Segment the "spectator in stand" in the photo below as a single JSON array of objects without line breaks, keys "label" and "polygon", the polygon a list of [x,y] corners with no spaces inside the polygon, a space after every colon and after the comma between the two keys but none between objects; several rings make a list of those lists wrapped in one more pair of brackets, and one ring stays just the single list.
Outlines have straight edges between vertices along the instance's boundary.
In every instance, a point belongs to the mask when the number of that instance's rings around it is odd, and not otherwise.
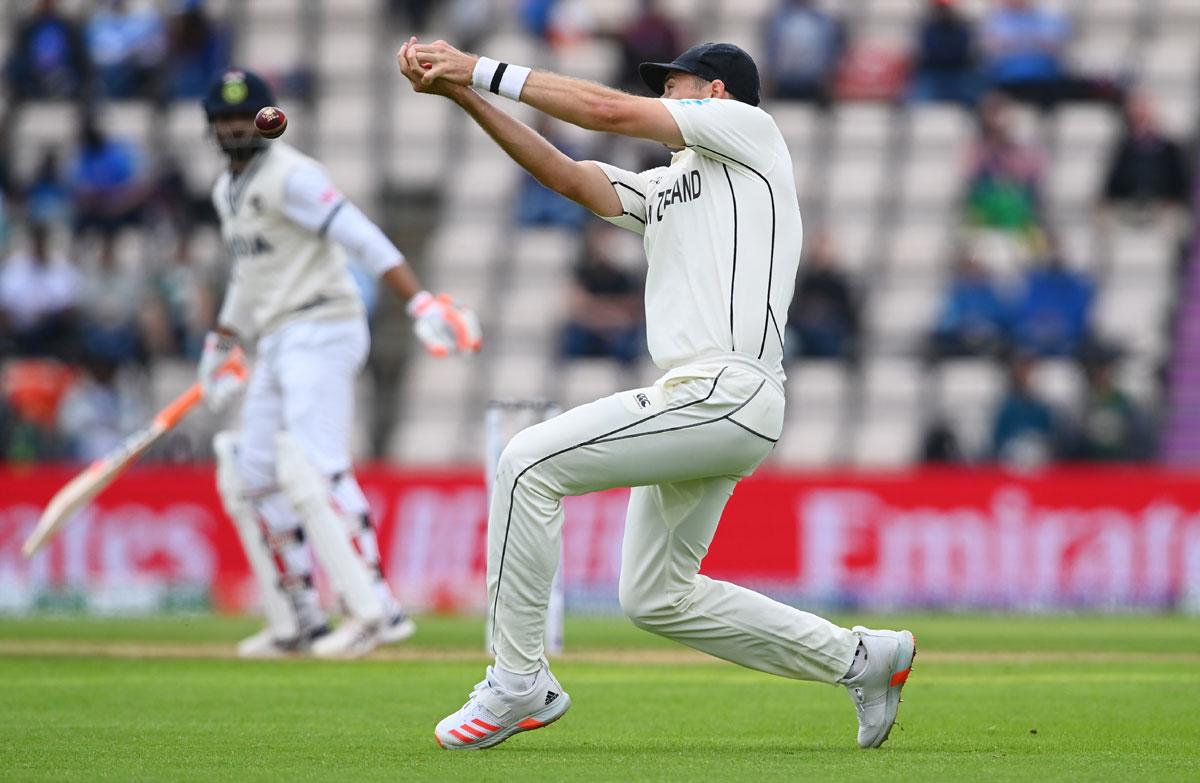
[{"label": "spectator in stand", "polygon": [[1131,399],[1115,385],[1113,371],[1117,356],[1109,350],[1086,358],[1084,364],[1088,385],[1087,396],[1071,448],[1068,455],[1071,459],[1089,462],[1139,462],[1149,460],[1153,453],[1153,436],[1147,417]]},{"label": "spectator in stand", "polygon": [[7,196],[12,197],[16,194],[15,178],[13,176],[11,162],[12,151],[8,141],[9,137],[8,126],[12,123],[0,122],[0,192]]},{"label": "spectator in stand", "polygon": [[47,148],[44,152],[32,180],[24,190],[26,217],[30,222],[43,225],[63,224],[71,219],[71,194],[62,177],[58,151],[53,148]]},{"label": "spectator in stand", "polygon": [[544,40],[549,40],[550,26],[556,0],[523,0],[519,12],[522,24],[527,32],[537,38]]},{"label": "spectator in stand", "polygon": [[10,212],[12,201],[15,194],[8,163],[7,144],[2,129],[0,129],[0,248],[7,247],[10,225]]},{"label": "spectator in stand", "polygon": [[1090,313],[1094,297],[1094,284],[1087,274],[1070,268],[1057,250],[1052,249],[1040,261],[1031,266],[1025,274],[1021,292],[1015,305],[1012,318],[1014,342],[1018,349],[1043,357],[1068,357],[1077,355],[1089,346]]},{"label": "spectator in stand", "polygon": [[112,236],[123,227],[140,224],[147,192],[137,153],[131,144],[106,137],[96,124],[94,117],[88,115],[83,118],[80,131],[80,148],[74,165],[70,184],[73,202],[75,231],[77,235],[93,231],[99,232],[102,237]]},{"label": "spectator in stand", "polygon": [[973,107],[977,101],[979,90],[974,48],[974,32],[972,24],[959,9],[956,0],[929,0],[927,11],[920,25],[916,50],[912,58],[914,71],[909,97],[916,102],[951,102]]},{"label": "spectator in stand", "polygon": [[28,250],[12,253],[0,270],[0,335],[6,333],[13,352],[26,356],[54,356],[70,359],[74,354],[76,311],[80,296],[81,277],[72,263],[65,257],[51,252],[48,226],[36,224],[29,227]]},{"label": "spectator in stand", "polygon": [[1030,381],[1035,362],[1029,355],[1019,353],[1012,358],[1009,368],[1009,389],[997,408],[993,423],[991,453],[993,459],[1019,467],[1030,468],[1043,465],[1057,457],[1062,450],[1060,428],[1056,415],[1052,408],[1033,391]]},{"label": "spectator in stand", "polygon": [[226,29],[209,16],[203,0],[179,0],[167,23],[167,55],[163,77],[163,87],[166,99],[199,99],[215,79],[229,64],[230,36]]},{"label": "spectator in stand", "polygon": [[764,93],[777,98],[814,102],[822,106],[829,104],[837,71],[845,46],[845,30],[840,22],[818,8],[812,0],[782,0],[780,6],[768,17],[764,32],[766,54],[763,71]]},{"label": "spectator in stand", "polygon": [[659,0],[641,0],[639,13],[615,34],[622,53],[617,76],[617,86],[626,91],[638,94],[646,94],[646,85],[639,72],[639,64],[646,62],[671,62],[677,54],[685,48],[684,35],[678,23],[661,9]]},{"label": "spectator in stand", "polygon": [[1008,308],[1000,289],[985,266],[971,254],[963,254],[956,267],[955,274],[943,304],[933,336],[933,349],[936,357],[1001,356],[1008,348]]},{"label": "spectator in stand", "polygon": [[100,255],[95,266],[84,273],[79,306],[83,349],[87,355],[119,365],[139,361],[144,358],[145,353],[140,324],[145,297],[144,281],[138,272],[118,263],[114,239],[108,238],[101,243]]},{"label": "spectator in stand", "polygon": [[189,238],[199,223],[215,223],[216,219],[211,198],[192,191],[188,184],[186,175],[179,161],[174,156],[168,155],[160,159],[155,169],[154,180],[146,205],[145,218],[156,230],[160,230],[168,239]]},{"label": "spectator in stand", "polygon": [[0,247],[6,246],[8,240],[9,228],[8,202],[4,190],[0,188]]},{"label": "spectator in stand", "polygon": [[[521,176],[521,191],[516,203],[516,216],[518,224],[523,227],[560,227],[578,231],[583,227],[588,212],[583,207],[546,188],[524,170]],[[557,131],[557,121],[546,115],[539,114],[533,128],[561,151],[574,159],[581,159],[578,154]]]},{"label": "spectator in stand", "polygon": [[982,49],[984,56],[984,75],[989,87],[1006,92],[1016,99],[1049,108],[1064,100],[1118,100],[1122,89],[1112,81],[1075,76],[1068,72],[1065,63],[1065,52],[1072,36],[1071,24],[1064,13],[1044,7],[1038,0],[1000,0],[982,22]]},{"label": "spectator in stand", "polygon": [[1000,94],[989,94],[981,100],[979,118],[979,136],[970,155],[968,171],[967,205],[969,221],[978,226],[1030,235],[1034,233],[1039,222],[1041,184],[1046,167],[1046,156],[1040,148],[1017,139],[1013,127],[1014,119],[1010,102]]},{"label": "spectator in stand", "polygon": [[57,430],[57,417],[61,401],[74,382],[74,372],[61,362],[45,359],[9,360],[0,367],[0,462],[19,463],[39,462],[60,459],[65,451]]},{"label": "spectator in stand", "polygon": [[568,302],[569,318],[563,330],[561,352],[565,359],[584,357],[609,357],[631,367],[645,352],[644,321],[642,298],[643,283],[636,275],[620,267],[613,256],[612,242],[614,230],[603,224],[592,222],[586,234],[582,256],[574,271],[574,279]]},{"label": "spectator in stand", "polygon": [[39,0],[31,12],[16,24],[9,48],[6,77],[10,95],[15,99],[78,98],[85,94],[90,69],[85,43],[80,29],[76,23],[58,11],[56,0]]},{"label": "spectator in stand", "polygon": [[127,0],[101,0],[98,8],[87,24],[85,31],[89,55],[96,74],[97,85],[105,96],[115,98],[156,97],[167,45],[163,20],[154,4],[144,4],[133,10]]},{"label": "spectator in stand", "polygon": [[927,464],[946,465],[955,465],[967,463],[967,455],[964,454],[957,434],[947,420],[939,417],[934,419],[927,427],[922,436],[922,441],[920,451],[922,462]]},{"label": "spectator in stand", "polygon": [[396,24],[404,23],[408,25],[407,30],[417,33],[427,30],[433,6],[433,0],[387,0],[387,10]]},{"label": "spectator in stand", "polygon": [[857,341],[859,330],[859,306],[851,283],[840,267],[831,235],[826,233],[818,237],[813,250],[806,263],[802,264],[796,280],[794,297],[789,308],[787,328],[792,355],[812,358],[837,358],[853,360],[856,355]]},{"label": "spectator in stand", "polygon": [[[181,238],[176,241],[173,257],[154,273],[150,283],[152,290],[152,306],[147,310],[150,327],[147,331],[152,352],[199,359],[204,338],[215,322],[221,282],[213,268],[194,257],[190,239]],[[358,267],[352,263],[349,268],[353,271]]]},{"label": "spectator in stand", "polygon": [[117,363],[106,357],[87,354],[82,363],[83,373],[63,398],[58,410],[57,428],[65,444],[66,457],[84,463],[93,461],[113,451],[125,436],[146,418],[136,395],[123,388],[119,381]]},{"label": "spectator in stand", "polygon": [[1185,154],[1181,145],[1164,134],[1159,125],[1154,104],[1146,94],[1140,93],[1129,96],[1124,109],[1125,132],[1110,160],[1103,196],[1104,203],[1142,210],[1167,206],[1186,206],[1190,195],[1189,170]]}]

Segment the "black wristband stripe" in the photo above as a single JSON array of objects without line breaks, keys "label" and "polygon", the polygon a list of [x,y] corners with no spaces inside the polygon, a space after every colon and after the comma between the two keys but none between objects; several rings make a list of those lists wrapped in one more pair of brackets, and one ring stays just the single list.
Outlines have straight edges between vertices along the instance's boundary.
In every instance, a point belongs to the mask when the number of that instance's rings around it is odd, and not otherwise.
[{"label": "black wristband stripe", "polygon": [[500,62],[495,70],[489,89],[493,94],[499,94],[499,91],[503,75],[508,67],[508,64],[504,62]]}]

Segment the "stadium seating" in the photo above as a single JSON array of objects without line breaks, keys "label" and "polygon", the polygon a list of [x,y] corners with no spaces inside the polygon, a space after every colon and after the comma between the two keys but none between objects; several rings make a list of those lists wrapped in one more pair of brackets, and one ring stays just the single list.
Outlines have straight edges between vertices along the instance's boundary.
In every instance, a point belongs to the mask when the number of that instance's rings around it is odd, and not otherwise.
[{"label": "stadium seating", "polygon": [[[606,361],[557,362],[555,346],[580,237],[565,229],[518,228],[512,216],[520,172],[488,138],[441,99],[413,94],[395,72],[393,54],[404,36],[381,26],[378,3],[365,0],[322,2],[316,25],[291,0],[224,3],[239,21],[237,61],[277,76],[309,63],[318,77],[315,104],[292,111],[293,141],[323,159],[342,188],[377,218],[385,186],[429,193],[443,205],[426,246],[423,270],[431,288],[450,291],[479,312],[485,326],[487,351],[467,361],[438,362],[418,355],[407,366],[387,456],[408,463],[442,464],[476,461],[482,450],[483,409],[488,398],[557,396],[565,405],[583,402],[655,376],[646,365],[631,372]],[[895,467],[914,460],[927,423],[946,419],[971,455],[986,451],[991,412],[1007,383],[1001,366],[985,360],[950,360],[930,371],[922,354],[960,240],[963,161],[975,131],[972,118],[956,107],[840,103],[825,113],[805,104],[767,103],[794,153],[797,183],[809,237],[827,229],[864,302],[860,367],[812,360],[789,365],[789,412],[783,439],[771,459],[777,465]],[[1120,120],[1106,107],[1068,105],[1047,116],[1021,111],[1020,133],[1039,140],[1052,154],[1045,190],[1053,230],[1068,262],[1095,274],[1099,287],[1094,316],[1096,330],[1127,348],[1117,377],[1138,400],[1155,405],[1167,399],[1157,370],[1171,355],[1169,315],[1175,303],[1178,230],[1096,222],[1092,211]],[[1062,0],[1079,33],[1070,53],[1077,64],[1110,73],[1129,67],[1157,100],[1169,131],[1189,138],[1195,135],[1200,83],[1200,5],[1190,0]],[[617,59],[615,44],[600,38],[554,48],[533,40],[521,29],[514,0],[504,0],[494,28],[478,48],[495,56],[605,81]],[[774,0],[668,0],[666,9],[685,18],[694,40],[732,39],[760,56],[759,30]],[[838,4],[855,41],[906,51],[924,0],[865,0]],[[194,105],[176,105],[165,114],[165,146],[183,161],[194,187],[209,182],[221,164]],[[19,150],[71,142],[75,126],[68,106],[36,103],[21,110],[14,131]],[[1045,362],[1036,370],[1036,387],[1067,408],[1077,407],[1084,384],[1079,369],[1066,362]],[[152,144],[158,132],[149,108],[112,103],[105,115],[110,130]],[[595,27],[614,28],[638,9],[634,0],[580,0]],[[985,262],[1005,276],[1015,275],[1020,262],[1006,245],[984,236],[971,244]],[[435,14],[432,34],[453,37],[446,14]],[[19,156],[17,175],[27,175],[35,156]],[[964,7],[977,16],[987,3],[971,0]],[[163,382],[154,389],[162,397],[179,384]],[[509,106],[528,120],[528,108]]]}]

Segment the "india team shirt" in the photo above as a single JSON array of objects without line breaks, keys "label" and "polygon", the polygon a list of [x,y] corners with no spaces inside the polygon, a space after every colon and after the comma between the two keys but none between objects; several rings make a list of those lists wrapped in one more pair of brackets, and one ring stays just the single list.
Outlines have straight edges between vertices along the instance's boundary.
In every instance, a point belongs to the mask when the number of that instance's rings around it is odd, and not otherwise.
[{"label": "india team shirt", "polygon": [[333,319],[362,317],[364,308],[346,265],[346,253],[326,236],[331,222],[347,202],[318,163],[285,144],[275,141],[267,151],[255,157],[244,172],[235,179],[226,171],[214,185],[213,200],[221,221],[223,239],[234,257],[232,278],[219,319],[221,324],[235,329],[242,336],[262,336],[295,319]]},{"label": "india team shirt", "polygon": [[782,381],[783,337],[800,256],[803,233],[790,155],[775,121],[761,109],[730,99],[682,100],[661,99],[679,126],[686,148],[674,155],[669,166],[636,173],[598,162],[620,196],[624,214],[605,220],[643,235],[648,264],[645,304],[649,353],[658,366],[667,370],[721,353],[736,352],[761,361]]}]

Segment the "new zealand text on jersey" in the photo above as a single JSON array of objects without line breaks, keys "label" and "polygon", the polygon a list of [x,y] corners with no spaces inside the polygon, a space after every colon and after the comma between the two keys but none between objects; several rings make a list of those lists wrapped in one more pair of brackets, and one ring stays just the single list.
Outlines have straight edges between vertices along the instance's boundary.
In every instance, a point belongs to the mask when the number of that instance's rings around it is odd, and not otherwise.
[{"label": "new zealand text on jersey", "polygon": [[656,222],[662,222],[664,210],[676,203],[687,202],[700,197],[701,193],[701,178],[699,170],[693,170],[684,174],[677,179],[672,187],[665,187],[655,194],[655,208],[651,211]]},{"label": "new zealand text on jersey", "polygon": [[250,257],[272,252],[274,248],[260,233],[252,236],[234,235],[227,240],[228,247],[235,257]]}]

